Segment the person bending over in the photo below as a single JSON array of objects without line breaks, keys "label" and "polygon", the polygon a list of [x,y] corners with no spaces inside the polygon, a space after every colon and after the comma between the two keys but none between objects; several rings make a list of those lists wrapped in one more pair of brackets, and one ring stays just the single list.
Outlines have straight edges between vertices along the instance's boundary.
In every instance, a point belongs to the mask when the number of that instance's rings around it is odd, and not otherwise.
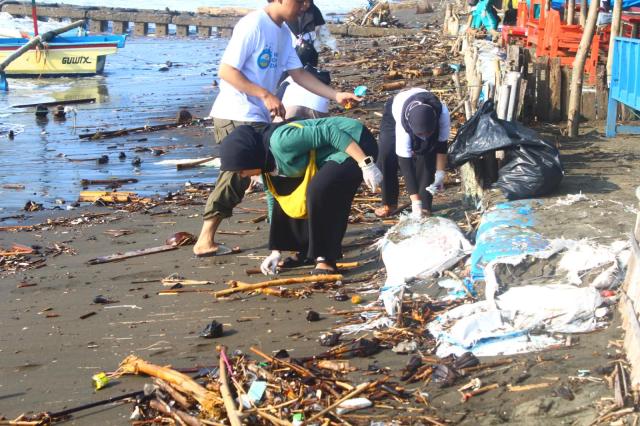
[{"label": "person bending over", "polygon": [[343,117],[331,117],[282,123],[258,130],[250,126],[240,126],[224,139],[221,146],[221,169],[245,177],[261,174],[276,201],[274,206],[270,228],[269,247],[272,251],[260,267],[265,274],[275,274],[283,251],[292,251],[317,261],[313,274],[325,274],[337,272],[336,262],[342,255],[341,245],[346,229],[352,201],[360,184],[364,181],[374,192],[383,177],[375,164],[377,149],[375,139],[369,130],[357,120]]},{"label": "person bending over", "polygon": [[397,94],[386,102],[380,128],[378,166],[383,173],[382,192],[382,206],[374,211],[378,217],[387,217],[397,208],[399,193],[398,166],[405,179],[405,185],[411,201],[411,216],[417,218],[431,214],[433,194],[444,188],[447,146],[450,129],[450,120],[448,108],[432,93],[420,88],[411,88]]}]

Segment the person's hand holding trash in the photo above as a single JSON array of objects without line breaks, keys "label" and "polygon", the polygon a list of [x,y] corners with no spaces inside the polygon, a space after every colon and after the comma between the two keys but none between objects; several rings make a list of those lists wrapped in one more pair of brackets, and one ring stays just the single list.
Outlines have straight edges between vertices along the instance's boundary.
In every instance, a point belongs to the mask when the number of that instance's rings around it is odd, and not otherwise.
[{"label": "person's hand holding trash", "polygon": [[261,272],[265,275],[275,275],[277,272],[277,268],[279,263],[281,259],[281,252],[277,250],[273,250],[270,255],[265,258],[260,267]]},{"label": "person's hand holding trash", "polygon": [[430,186],[426,187],[426,190],[430,192],[433,195],[444,190],[444,185],[445,171],[443,170],[437,170],[435,173],[435,177],[434,181]]}]

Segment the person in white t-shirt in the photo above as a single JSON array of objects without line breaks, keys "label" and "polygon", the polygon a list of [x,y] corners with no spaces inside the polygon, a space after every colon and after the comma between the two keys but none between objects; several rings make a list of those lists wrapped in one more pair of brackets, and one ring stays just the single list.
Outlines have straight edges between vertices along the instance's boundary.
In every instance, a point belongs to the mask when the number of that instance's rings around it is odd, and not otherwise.
[{"label": "person in white t-shirt", "polygon": [[[274,95],[280,76],[286,70],[296,83],[315,94],[335,101],[343,105],[352,100],[362,100],[351,93],[339,92],[324,84],[303,69],[291,42],[291,33],[285,22],[297,18],[309,5],[306,0],[269,0],[269,4],[263,9],[249,13],[238,22],[221,60],[219,69],[220,91],[210,112],[213,119],[217,144],[238,126],[247,124],[259,128],[266,126],[274,116],[285,117],[285,109],[281,101]],[[231,251],[214,240],[216,230],[223,219],[232,215],[233,208],[240,203],[251,180],[231,172],[221,172],[205,208],[203,226],[193,251],[196,256],[222,255]]]},{"label": "person in white t-shirt", "polygon": [[397,208],[399,194],[398,167],[405,179],[405,185],[411,201],[411,217],[416,218],[431,214],[433,195],[444,188],[445,169],[447,161],[447,143],[450,131],[450,115],[446,105],[432,93],[422,88],[412,88],[400,92],[386,102],[380,128],[379,141],[378,168],[383,172],[382,191],[382,206],[375,210],[375,214],[380,217],[387,217]]}]

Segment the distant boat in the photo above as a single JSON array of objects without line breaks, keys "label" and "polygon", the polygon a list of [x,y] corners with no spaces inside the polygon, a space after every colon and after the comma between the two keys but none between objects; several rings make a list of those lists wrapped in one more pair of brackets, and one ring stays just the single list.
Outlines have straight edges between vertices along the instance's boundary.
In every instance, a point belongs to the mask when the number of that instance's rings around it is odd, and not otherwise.
[{"label": "distant boat", "polygon": [[[125,47],[126,35],[103,35],[75,37],[62,34],[39,46],[35,46],[9,64],[5,71],[7,77],[40,77],[83,76],[100,74],[104,71],[107,55],[115,54],[117,49]],[[0,38],[0,64],[14,52],[26,44],[29,40],[25,38]]]}]

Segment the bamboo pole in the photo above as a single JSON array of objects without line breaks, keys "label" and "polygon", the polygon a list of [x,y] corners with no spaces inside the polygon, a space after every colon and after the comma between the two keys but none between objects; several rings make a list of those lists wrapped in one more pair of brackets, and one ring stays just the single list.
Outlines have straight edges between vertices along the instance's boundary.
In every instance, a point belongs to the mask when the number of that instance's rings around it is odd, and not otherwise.
[{"label": "bamboo pole", "polygon": [[326,282],[334,282],[342,280],[343,276],[340,274],[332,274],[330,275],[314,275],[303,277],[295,277],[265,281],[260,283],[251,284],[235,281],[230,281],[230,285],[235,286],[230,288],[218,291],[214,293],[215,297],[224,297],[238,292],[251,291],[263,288],[284,285],[288,285],[305,283]]},{"label": "bamboo pole", "polygon": [[615,38],[620,35],[621,26],[622,4],[622,0],[615,0],[612,16],[611,33],[610,42],[608,51],[607,62],[607,85],[610,85],[611,79],[612,68],[613,60],[613,55],[615,42]]},{"label": "bamboo pole", "polygon": [[566,23],[568,25],[573,25],[574,21],[575,13],[575,0],[569,0],[567,1],[566,12],[567,10]]},{"label": "bamboo pole", "polygon": [[223,398],[224,405],[227,413],[227,418],[229,419],[231,426],[243,426],[236,410],[235,405],[230,389],[227,374],[227,367],[224,361],[224,347],[221,351],[219,372],[220,378],[219,377],[220,385],[220,391]]},{"label": "bamboo pole", "polygon": [[580,104],[582,92],[584,73],[584,67],[589,51],[595,31],[596,23],[599,11],[599,2],[594,0],[590,4],[586,23],[575,59],[573,65],[570,95],[568,107],[568,137],[578,137],[580,113]]}]

